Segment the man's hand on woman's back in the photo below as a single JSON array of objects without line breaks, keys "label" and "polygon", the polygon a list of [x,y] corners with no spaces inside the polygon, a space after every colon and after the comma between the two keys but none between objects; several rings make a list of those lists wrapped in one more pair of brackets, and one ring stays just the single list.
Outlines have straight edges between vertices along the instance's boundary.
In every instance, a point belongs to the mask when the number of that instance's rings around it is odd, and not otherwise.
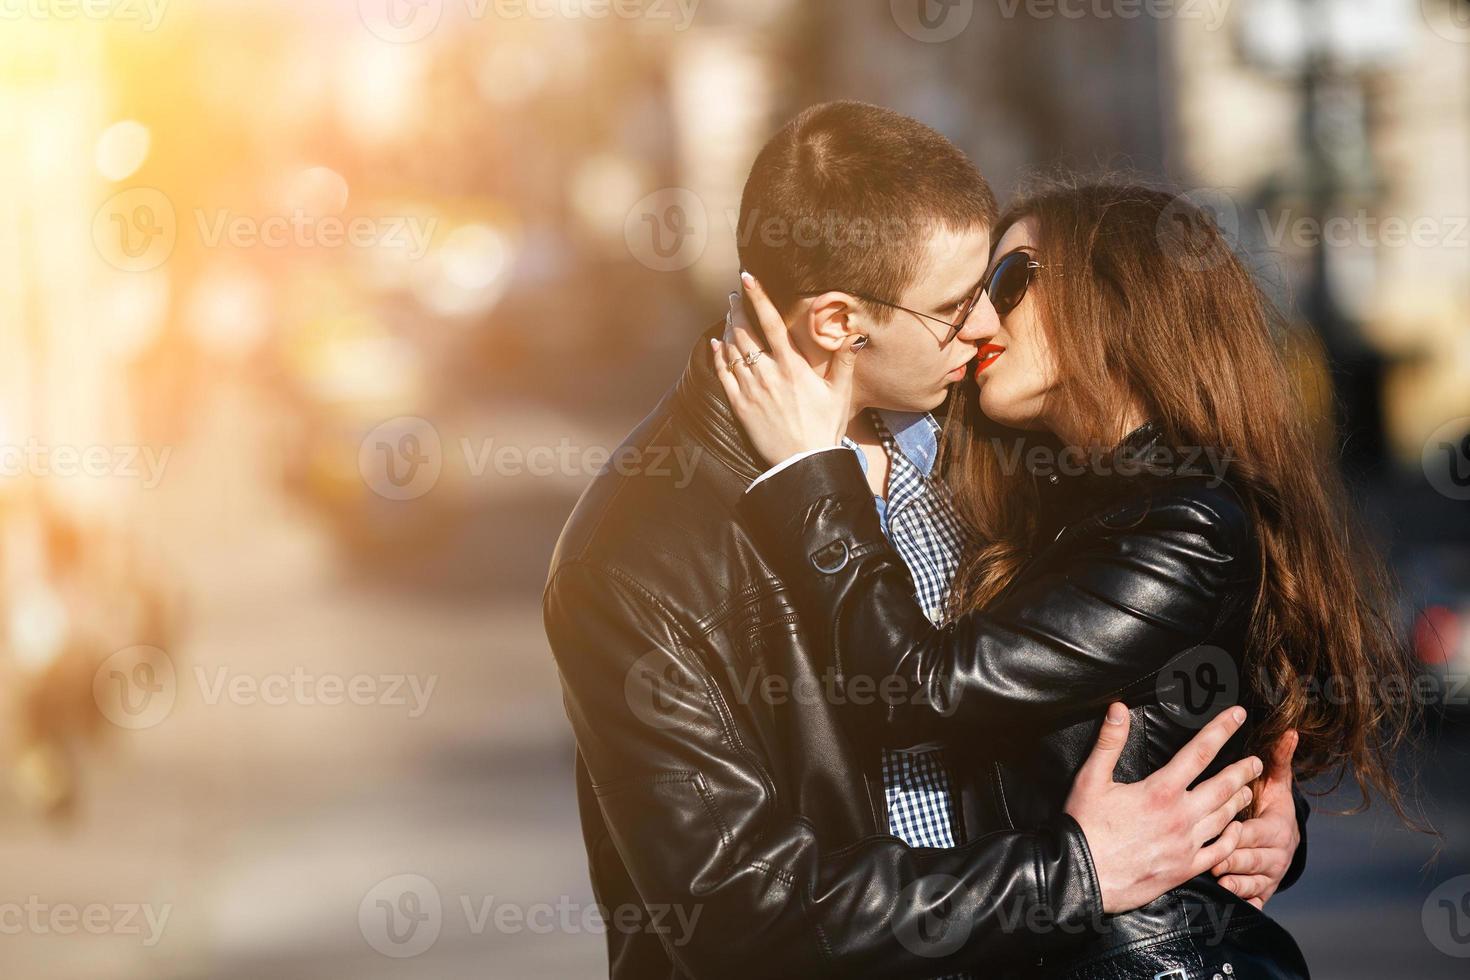
[{"label": "man's hand on woman's back", "polygon": [[1291,867],[1303,839],[1293,791],[1292,759],[1298,742],[1298,733],[1288,730],[1273,747],[1270,768],[1261,786],[1255,817],[1242,823],[1239,844],[1233,854],[1212,869],[1223,887],[1260,909],[1277,892]]},{"label": "man's hand on woman's back", "polygon": [[1246,720],[1245,710],[1236,706],[1211,720],[1167,765],[1137,783],[1115,783],[1114,772],[1125,745],[1129,729],[1129,710],[1119,702],[1111,705],[1094,749],[1077,776],[1065,808],[1083,829],[1099,880],[1104,912],[1119,913],[1140,907],[1198,875],[1224,864],[1240,845],[1243,825],[1234,819],[1253,799],[1250,784],[1262,774],[1264,764],[1255,756],[1238,761],[1195,788],[1189,788]]}]

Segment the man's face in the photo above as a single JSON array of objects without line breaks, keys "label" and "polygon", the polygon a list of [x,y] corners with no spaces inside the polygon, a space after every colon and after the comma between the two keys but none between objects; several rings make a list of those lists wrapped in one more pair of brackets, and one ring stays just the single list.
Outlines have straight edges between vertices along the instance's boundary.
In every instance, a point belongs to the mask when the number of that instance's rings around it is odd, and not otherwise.
[{"label": "man's face", "polygon": [[885,322],[859,324],[870,340],[855,363],[854,391],[855,407],[910,411],[932,411],[944,403],[949,386],[962,379],[967,365],[976,357],[976,338],[996,317],[988,297],[983,297],[958,335],[945,345],[946,329],[984,274],[989,259],[990,241],[989,229],[982,226],[963,231],[937,230],[929,239],[916,278],[897,302],[902,306],[938,319],[941,323],[896,308]]}]

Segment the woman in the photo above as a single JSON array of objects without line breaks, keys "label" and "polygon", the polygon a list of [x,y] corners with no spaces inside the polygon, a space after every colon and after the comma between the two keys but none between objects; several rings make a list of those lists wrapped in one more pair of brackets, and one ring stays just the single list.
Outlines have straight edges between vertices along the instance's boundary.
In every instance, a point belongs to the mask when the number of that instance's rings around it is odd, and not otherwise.
[{"label": "woman", "polygon": [[[850,451],[815,452],[755,485],[744,502],[760,547],[792,584],[804,620],[831,625],[831,670],[848,691],[889,688],[876,705],[854,695],[849,715],[855,734],[894,747],[940,739],[989,773],[995,801],[983,820],[992,829],[1030,825],[1060,814],[1105,705],[1121,700],[1131,708],[1131,732],[1119,779],[1139,779],[1165,762],[1207,718],[1237,701],[1250,706],[1253,723],[1216,761],[1223,766],[1295,729],[1298,777],[1352,774],[1364,793],[1376,788],[1403,814],[1389,761],[1411,726],[1409,700],[1374,696],[1411,676],[1409,661],[1387,618],[1396,609],[1382,567],[1349,528],[1342,489],[1296,399],[1259,291],[1211,222],[1181,199],[1140,186],[1099,185],[1046,190],[1013,206],[996,227],[999,240],[977,313],[987,321],[962,419],[949,418],[946,476],[980,543],[954,583],[951,622],[934,628],[914,600],[908,572],[883,537],[864,475]],[[1113,909],[1072,960],[1025,971],[1072,978],[1306,977],[1308,970],[1292,937],[1263,913],[1204,874],[1138,910]],[[727,335],[737,349],[715,344],[716,370],[755,447],[772,463],[835,444],[848,423],[852,341],[823,378],[791,349],[780,315],[748,276],[745,284],[771,348],[769,357],[739,358],[757,348],[749,331]],[[1312,696],[1326,685],[1339,694],[1327,702]],[[900,316],[881,329],[905,329]]]}]

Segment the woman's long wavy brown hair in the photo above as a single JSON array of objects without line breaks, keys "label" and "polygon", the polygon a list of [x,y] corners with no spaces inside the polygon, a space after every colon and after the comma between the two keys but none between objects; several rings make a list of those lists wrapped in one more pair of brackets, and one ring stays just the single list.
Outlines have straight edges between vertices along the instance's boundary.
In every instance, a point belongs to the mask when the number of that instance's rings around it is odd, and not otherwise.
[{"label": "woman's long wavy brown hair", "polygon": [[[1018,200],[1002,215],[993,238],[1026,216],[1037,222],[1039,271],[1030,291],[1058,366],[1057,408],[1090,433],[1090,446],[1116,445],[1126,404],[1137,404],[1160,427],[1164,446],[1214,447],[1230,456],[1226,475],[1255,521],[1263,563],[1245,658],[1247,695],[1257,706],[1251,749],[1258,752],[1292,728],[1301,734],[1294,767],[1299,778],[1328,777],[1330,790],[1351,774],[1367,807],[1374,789],[1411,825],[1393,759],[1416,729],[1413,659],[1395,624],[1399,609],[1394,583],[1354,514],[1335,460],[1330,397],[1303,397],[1283,323],[1209,215],[1185,198],[1133,183],[1106,182],[1081,185],[1053,183]],[[981,416],[972,381],[956,394],[946,431],[946,469],[960,509],[983,543],[960,569],[952,601],[957,610],[983,607],[1005,588],[1037,543],[1038,501],[1031,473],[996,451],[1000,445],[1041,444],[1060,449],[1052,435],[1006,429]]]}]

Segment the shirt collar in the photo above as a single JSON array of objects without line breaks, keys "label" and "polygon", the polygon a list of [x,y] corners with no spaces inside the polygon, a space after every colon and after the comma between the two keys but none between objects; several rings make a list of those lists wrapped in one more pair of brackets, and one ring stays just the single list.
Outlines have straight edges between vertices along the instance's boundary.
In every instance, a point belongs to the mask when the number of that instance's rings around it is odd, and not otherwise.
[{"label": "shirt collar", "polygon": [[[940,426],[930,413],[872,410],[882,442],[891,455],[896,450],[927,478],[932,474],[938,455]],[[856,443],[844,436],[842,442],[856,453],[863,470],[867,473],[867,458]]]},{"label": "shirt collar", "polygon": [[926,477],[932,474],[938,455],[940,426],[931,414],[923,412],[908,412],[877,410],[876,414],[892,436],[897,449]]}]

